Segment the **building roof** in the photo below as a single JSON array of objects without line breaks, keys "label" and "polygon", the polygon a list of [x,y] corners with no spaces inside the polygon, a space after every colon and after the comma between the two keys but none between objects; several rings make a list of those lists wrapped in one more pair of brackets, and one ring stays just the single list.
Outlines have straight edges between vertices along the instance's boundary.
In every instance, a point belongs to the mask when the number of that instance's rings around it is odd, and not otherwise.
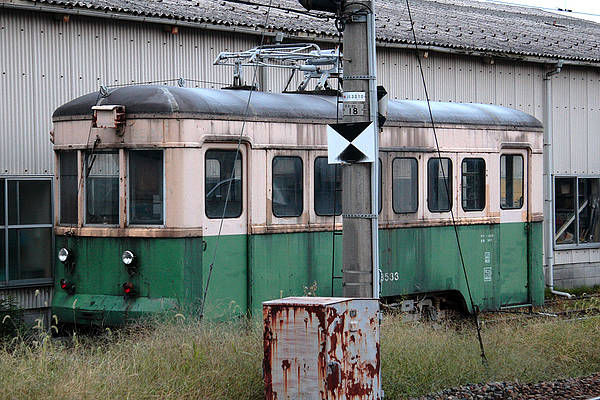
[{"label": "building roof", "polygon": [[[342,115],[341,106],[336,114],[337,97],[305,94],[253,92],[248,106],[249,92],[245,90],[224,90],[172,87],[157,85],[136,85],[110,89],[106,97],[99,96],[98,92],[93,92],[73,100],[59,107],[53,114],[53,121],[87,118],[91,118],[92,105],[123,105],[127,114],[149,118],[179,118],[218,119],[245,118],[253,120],[318,121],[322,123],[333,122]],[[524,128],[538,130],[543,126],[536,118],[520,111],[501,106],[485,104],[441,102],[431,102],[432,113],[436,123],[442,125],[467,125]],[[389,100],[386,125],[430,126],[430,118],[426,101],[404,101]]]},{"label": "building roof", "polygon": [[[461,0],[410,0],[418,45],[447,48],[459,52],[479,52],[496,54],[500,56],[519,57],[527,56],[581,61],[595,63],[600,62],[600,24],[532,8],[505,5],[488,2]],[[29,0],[24,2],[66,7],[72,10],[86,9],[120,14],[150,17],[166,20],[202,23],[233,27],[262,28],[266,25],[268,29],[296,34],[323,36],[333,36],[337,34],[333,19],[320,12],[306,12],[296,0]],[[401,0],[376,0],[377,37],[380,42],[404,44],[414,44],[405,2]],[[268,22],[266,16],[269,3]]]}]

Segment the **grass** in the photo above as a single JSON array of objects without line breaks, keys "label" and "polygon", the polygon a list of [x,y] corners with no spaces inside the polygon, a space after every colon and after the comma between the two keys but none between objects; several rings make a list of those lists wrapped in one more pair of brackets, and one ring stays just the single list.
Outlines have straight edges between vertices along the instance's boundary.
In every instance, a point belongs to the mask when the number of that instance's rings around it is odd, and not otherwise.
[{"label": "grass", "polygon": [[[0,345],[0,399],[22,398],[99,399],[110,398],[143,399],[263,399],[262,370],[262,335],[260,326],[246,323],[232,323],[216,325],[180,320],[133,326],[117,331],[107,331],[93,337],[76,335],[64,341],[53,339],[44,331],[31,339],[16,339]],[[502,323],[484,327],[483,333],[489,364],[488,369],[482,366],[474,330],[468,324],[437,327],[424,324],[403,324],[399,316],[385,316],[382,328],[382,362],[384,389],[387,399],[400,399],[467,383],[504,380],[537,381],[584,375],[600,371],[600,319],[569,322],[542,323],[536,322]]]}]

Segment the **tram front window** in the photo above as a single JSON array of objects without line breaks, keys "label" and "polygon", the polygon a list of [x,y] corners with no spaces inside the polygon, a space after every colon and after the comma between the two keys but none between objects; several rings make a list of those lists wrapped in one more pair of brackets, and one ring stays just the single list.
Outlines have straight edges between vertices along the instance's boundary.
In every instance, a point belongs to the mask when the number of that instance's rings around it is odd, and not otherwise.
[{"label": "tram front window", "polygon": [[140,151],[130,151],[129,156],[130,198],[130,224],[163,224],[163,152],[160,150],[142,150]]},{"label": "tram front window", "polygon": [[59,215],[61,224],[77,224],[78,215],[77,214],[78,209],[77,204],[77,153],[74,151],[59,152],[59,171],[60,175],[59,186],[60,190]]},{"label": "tram front window", "polygon": [[85,171],[86,197],[86,224],[98,224],[117,225],[119,221],[119,156],[117,152],[103,153],[86,153]]}]

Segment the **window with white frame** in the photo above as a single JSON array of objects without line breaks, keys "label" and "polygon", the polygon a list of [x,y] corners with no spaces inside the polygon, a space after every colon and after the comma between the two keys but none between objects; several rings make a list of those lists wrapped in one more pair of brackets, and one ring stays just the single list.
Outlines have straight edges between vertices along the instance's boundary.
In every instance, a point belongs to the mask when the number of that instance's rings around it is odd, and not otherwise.
[{"label": "window with white frame", "polygon": [[556,245],[568,245],[572,246],[587,245],[600,245],[600,178],[592,177],[555,177],[554,184],[554,207],[555,211],[554,226],[554,238]]},{"label": "window with white frame", "polygon": [[51,179],[12,178],[0,179],[0,284],[7,285],[37,281],[45,281],[51,279],[52,251],[52,211],[51,207],[52,191]]}]

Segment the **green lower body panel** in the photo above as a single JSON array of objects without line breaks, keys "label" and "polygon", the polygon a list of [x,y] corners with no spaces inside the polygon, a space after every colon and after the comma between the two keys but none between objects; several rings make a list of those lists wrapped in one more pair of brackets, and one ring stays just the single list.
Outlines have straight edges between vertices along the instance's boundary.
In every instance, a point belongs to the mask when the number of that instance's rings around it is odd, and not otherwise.
[{"label": "green lower body panel", "polygon": [[133,299],[128,299],[123,296],[96,295],[80,294],[68,295],[62,291],[58,291],[54,300],[53,313],[57,318],[59,323],[65,323],[96,326],[114,326],[142,317],[150,317],[167,312],[177,313],[179,309],[179,302],[172,298],[153,298],[141,297]]},{"label": "green lower body panel", "polygon": [[[164,310],[196,311],[200,303],[202,291],[202,266],[203,244],[201,238],[124,238],[72,237],[56,236],[56,248],[68,247],[73,256],[72,262],[65,264],[57,262],[55,266],[55,287],[51,310],[62,322],[77,324],[102,321],[110,325],[122,318],[127,319]],[[131,274],[121,260],[121,255],[126,249],[135,253],[135,273]],[[125,301],[123,284],[128,282],[132,284],[137,294]],[[59,287],[62,278],[74,286],[74,293],[70,295]]]},{"label": "green lower body panel", "polygon": [[[56,248],[68,247],[75,256],[72,267],[57,262],[55,295],[52,303],[53,312],[62,322],[113,325],[131,318],[172,310],[189,314],[199,313],[205,293],[204,316],[217,320],[233,318],[248,314],[261,315],[262,302],[270,299],[308,294],[323,296],[342,296],[342,238],[328,231],[254,235],[230,235],[217,237],[171,239],[159,238],[95,238],[57,237]],[[542,265],[542,224],[537,223],[517,223],[461,225],[458,229],[465,269],[463,269],[453,226],[388,229],[380,230],[380,260],[382,296],[392,297],[430,293],[450,293],[462,299],[468,310],[472,311],[465,272],[469,283],[473,304],[481,310],[495,310],[507,305],[543,303],[545,286]],[[130,250],[136,255],[137,269],[131,277],[120,259],[123,250]],[[124,299],[122,284],[131,281],[138,295],[131,299]],[[71,295],[60,289],[59,282],[64,278],[75,285],[75,293]]]}]

